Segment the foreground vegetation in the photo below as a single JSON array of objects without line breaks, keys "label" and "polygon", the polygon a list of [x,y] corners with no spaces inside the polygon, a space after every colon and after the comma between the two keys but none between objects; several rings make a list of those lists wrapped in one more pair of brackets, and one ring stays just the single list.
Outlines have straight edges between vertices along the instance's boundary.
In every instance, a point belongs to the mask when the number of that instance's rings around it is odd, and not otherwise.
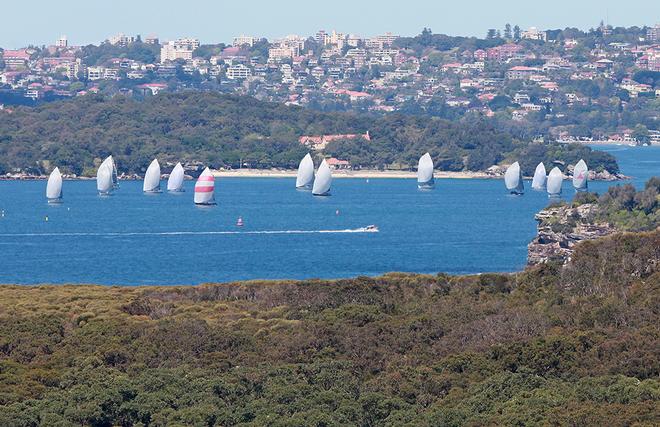
[{"label": "foreground vegetation", "polygon": [[660,421],[660,318],[660,230],[638,234],[622,234],[580,244],[567,267],[548,264],[517,274],[490,274],[462,277],[398,274],[333,281],[255,282],[188,287],[0,286],[0,425],[25,426],[50,425],[136,426],[211,425],[277,426],[522,425],[658,425]]},{"label": "foreground vegetation", "polygon": [[409,169],[415,167],[419,156],[429,150],[440,170],[483,170],[506,159],[519,159],[526,174],[530,174],[541,160],[549,163],[557,159],[571,165],[583,157],[592,169],[618,172],[618,165],[611,155],[582,146],[530,143],[531,136],[515,128],[501,129],[493,120],[469,118],[455,121],[398,114],[379,116],[357,113],[326,113],[258,101],[247,97],[237,97],[205,92],[186,92],[148,97],[142,101],[122,96],[107,98],[100,95],[89,95],[69,101],[54,102],[32,108],[20,107],[9,113],[0,113],[0,174],[20,170],[35,174],[46,174],[57,165],[66,173],[93,175],[102,158],[112,153],[122,172],[143,173],[154,156],[163,161],[200,162],[215,168],[226,167],[238,168],[241,164],[259,168],[281,167],[293,169],[308,150],[297,141],[303,135],[370,133],[371,142],[360,139],[333,142],[326,150],[326,154],[349,160],[356,167]]}]

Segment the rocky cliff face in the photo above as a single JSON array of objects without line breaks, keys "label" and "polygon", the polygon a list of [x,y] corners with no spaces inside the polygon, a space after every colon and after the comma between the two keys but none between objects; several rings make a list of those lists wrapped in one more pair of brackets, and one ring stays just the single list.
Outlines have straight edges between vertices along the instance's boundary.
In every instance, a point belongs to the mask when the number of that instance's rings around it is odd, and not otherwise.
[{"label": "rocky cliff face", "polygon": [[550,260],[560,261],[564,264],[570,260],[575,244],[581,241],[594,239],[614,233],[616,229],[608,224],[596,221],[597,204],[584,204],[576,207],[566,205],[554,206],[547,208],[538,213],[535,217],[539,224],[536,238],[528,246],[528,265],[534,265],[546,262]]}]

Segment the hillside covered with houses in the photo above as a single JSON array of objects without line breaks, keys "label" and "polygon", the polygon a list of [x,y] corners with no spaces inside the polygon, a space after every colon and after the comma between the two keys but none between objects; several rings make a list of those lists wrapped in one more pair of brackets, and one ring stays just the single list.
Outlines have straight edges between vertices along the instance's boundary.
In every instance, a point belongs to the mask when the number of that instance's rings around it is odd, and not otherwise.
[{"label": "hillside covered with houses", "polygon": [[491,29],[484,38],[447,36],[425,29],[416,37],[404,37],[389,33],[367,38],[355,35],[322,30],[311,36],[293,35],[274,40],[242,35],[234,38],[231,44],[212,44],[191,38],[163,41],[154,36],[114,35],[98,45],[74,46],[63,36],[50,46],[0,50],[0,107],[10,111],[17,105],[28,105],[98,93],[111,96],[123,95],[141,98],[158,94],[193,89],[252,96],[262,100],[307,107],[323,111],[356,111],[382,113],[424,114],[449,119],[473,115],[493,118],[504,126],[524,129],[530,139],[541,135],[561,141],[582,141],[605,140],[637,144],[660,143],[657,113],[660,106],[660,26],[621,28],[602,24],[587,31],[571,28],[560,30],[522,29],[508,25],[501,30]]}]

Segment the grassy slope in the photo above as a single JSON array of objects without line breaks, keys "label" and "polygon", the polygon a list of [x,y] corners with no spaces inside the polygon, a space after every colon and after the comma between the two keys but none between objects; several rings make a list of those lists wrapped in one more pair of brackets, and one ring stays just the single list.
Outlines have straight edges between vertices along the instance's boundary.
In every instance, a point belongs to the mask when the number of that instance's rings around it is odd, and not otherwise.
[{"label": "grassy slope", "polygon": [[487,424],[656,425],[660,420],[660,353],[660,231],[643,234],[627,234],[582,244],[566,270],[548,265],[519,274],[460,277],[393,274],[382,277],[332,281],[256,282],[186,287],[0,286],[0,425],[254,425],[480,425]]}]

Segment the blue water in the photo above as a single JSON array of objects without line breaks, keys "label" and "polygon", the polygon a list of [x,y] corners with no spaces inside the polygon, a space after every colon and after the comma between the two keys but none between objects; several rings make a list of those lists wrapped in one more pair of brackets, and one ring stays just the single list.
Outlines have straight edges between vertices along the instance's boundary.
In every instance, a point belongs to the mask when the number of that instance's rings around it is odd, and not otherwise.
[{"label": "blue water", "polygon": [[[186,194],[142,195],[141,182],[121,182],[121,187],[113,196],[102,198],[96,195],[94,181],[65,181],[63,205],[48,205],[44,199],[45,182],[0,182],[0,209],[5,213],[0,219],[0,283],[89,283],[134,285],[157,284],[191,284],[249,279],[302,278],[333,278],[380,274],[390,271],[468,273],[521,270],[526,263],[526,246],[535,234],[534,214],[548,204],[547,194],[530,191],[521,197],[507,195],[500,180],[439,180],[435,191],[418,191],[414,179],[338,179],[333,181],[332,197],[318,198],[294,189],[294,179],[233,178],[216,180],[216,207],[199,208],[192,203],[192,182],[186,182]],[[623,173],[634,176],[633,184],[640,187],[649,176],[660,172],[660,148],[605,147],[619,158]],[[380,233],[344,232],[370,224],[378,224]],[[603,192],[611,183],[591,182],[591,191]],[[569,198],[574,194],[569,182],[564,182],[564,194]],[[245,227],[234,226],[239,215],[244,218]]]}]

